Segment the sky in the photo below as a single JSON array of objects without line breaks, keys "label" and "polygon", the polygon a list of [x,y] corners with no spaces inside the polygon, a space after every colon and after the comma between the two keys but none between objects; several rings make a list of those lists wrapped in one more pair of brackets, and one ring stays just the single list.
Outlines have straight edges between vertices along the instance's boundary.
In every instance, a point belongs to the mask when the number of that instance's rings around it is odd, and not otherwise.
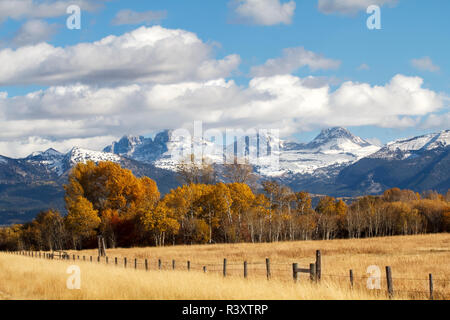
[{"label": "sky", "polygon": [[[0,0],[0,155],[19,158],[51,147],[64,152],[75,146],[98,150],[125,135],[151,135],[163,129],[191,128],[195,121],[202,121],[205,128],[228,129],[279,129],[282,137],[303,142],[309,141],[324,128],[342,126],[365,139],[378,144],[450,128],[450,18],[450,2],[446,0],[198,0],[126,0]],[[366,12],[370,5],[379,6],[379,20],[375,11]],[[68,10],[71,5],[76,5],[81,11]],[[379,21],[379,28],[368,28],[372,25]]]}]

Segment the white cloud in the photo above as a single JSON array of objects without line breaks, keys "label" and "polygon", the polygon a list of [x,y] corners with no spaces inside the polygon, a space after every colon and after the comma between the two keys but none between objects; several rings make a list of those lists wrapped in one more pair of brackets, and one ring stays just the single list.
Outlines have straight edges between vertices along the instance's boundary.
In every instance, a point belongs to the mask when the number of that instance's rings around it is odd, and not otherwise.
[{"label": "white cloud", "polygon": [[11,85],[34,84],[49,85],[80,82],[87,83],[102,83],[115,84],[141,82],[156,83],[172,83],[199,80],[206,80],[229,76],[240,64],[240,59],[238,55],[230,55],[220,60],[214,60],[213,55],[213,46],[203,42],[193,33],[182,30],[166,29],[158,26],[148,28],[142,27],[120,36],[109,36],[92,43],[80,43],[74,46],[56,47],[46,43],[23,47],[13,50],[9,48],[0,50],[0,85]]},{"label": "white cloud", "polygon": [[167,17],[167,11],[154,11],[138,12],[130,10],[120,10],[112,21],[113,25],[124,25],[128,24],[132,25],[141,24],[149,24],[158,23]]},{"label": "white cloud", "polygon": [[101,149],[108,137],[117,137],[126,134],[147,134],[155,130],[188,126],[195,120],[202,120],[208,127],[223,128],[280,128],[284,137],[296,132],[331,126],[355,126],[370,125],[382,127],[416,127],[421,117],[437,111],[442,107],[443,96],[422,87],[422,78],[398,75],[382,86],[372,86],[366,83],[345,82],[334,91],[327,84],[313,87],[309,85],[310,77],[305,79],[290,75],[253,78],[247,87],[238,86],[234,82],[221,79],[204,82],[188,82],[173,84],[137,84],[108,88],[101,88],[85,85],[78,85],[54,87],[21,96],[9,97],[5,94],[0,94],[0,154],[8,156],[23,156],[52,145],[69,148],[78,140],[83,142],[83,146]]},{"label": "white cloud", "polygon": [[415,68],[422,71],[437,72],[440,70],[440,67],[434,64],[430,57],[425,57],[417,59],[412,59],[411,61],[411,65]]},{"label": "white cloud", "polygon": [[398,0],[318,0],[318,9],[323,13],[328,14],[332,14],[336,13],[346,15],[353,15],[361,11],[366,11],[367,8],[372,5],[376,5],[380,6],[387,5],[393,6],[397,4]]},{"label": "white cloud", "polygon": [[259,25],[265,25],[267,26],[281,24],[290,24],[296,8],[296,1],[282,2],[279,0],[231,0],[230,3],[234,11],[238,18],[238,22]]},{"label": "white cloud", "polygon": [[267,76],[283,74],[289,74],[304,66],[308,66],[310,70],[315,71],[321,69],[325,70],[330,69],[335,69],[339,67],[341,63],[340,61],[326,58],[321,55],[315,53],[304,49],[302,46],[297,48],[290,48],[284,49],[282,57],[274,59],[267,60],[264,65],[252,67],[250,73],[254,76]]},{"label": "white cloud", "polygon": [[427,117],[421,126],[422,128],[431,129],[429,128],[438,129],[449,129],[450,127],[450,112],[446,112],[448,113],[438,114],[432,114]]},{"label": "white cloud", "polygon": [[9,18],[16,20],[34,18],[42,19],[43,18],[51,18],[66,15],[67,8],[71,5],[78,5],[84,11],[92,12],[97,10],[102,7],[102,3],[109,0],[54,0],[0,0],[0,22],[2,22]]},{"label": "white cloud", "polygon": [[59,27],[57,24],[49,24],[43,20],[29,20],[22,25],[16,34],[12,42],[17,46],[22,46],[27,45],[34,44],[47,41],[56,33]]}]

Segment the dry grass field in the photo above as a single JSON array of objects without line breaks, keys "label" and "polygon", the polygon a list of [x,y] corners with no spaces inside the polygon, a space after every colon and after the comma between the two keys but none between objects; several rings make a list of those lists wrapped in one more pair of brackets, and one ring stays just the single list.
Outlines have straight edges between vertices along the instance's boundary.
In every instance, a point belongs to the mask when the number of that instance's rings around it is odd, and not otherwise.
[{"label": "dry grass field", "polygon": [[[0,299],[173,299],[282,299],[387,299],[384,266],[391,266],[396,299],[428,299],[428,274],[433,273],[435,299],[450,299],[450,234],[435,234],[433,235],[405,236],[352,240],[310,241],[255,244],[234,244],[182,246],[151,248],[107,249],[109,266],[104,259],[97,263],[97,250],[90,250],[69,252],[72,260],[75,254],[76,261],[47,260],[0,253]],[[310,282],[307,274],[302,274],[297,285],[292,282],[292,263],[297,262],[300,267],[307,267],[314,261],[317,248],[322,252],[322,281],[317,284]],[[67,290],[66,285],[67,276],[66,269],[71,263],[81,267],[81,290]],[[371,264],[381,268],[381,290],[367,290],[366,285],[368,275],[366,271]],[[270,258],[272,277],[270,281],[265,280],[265,258]],[[228,273],[225,280],[222,275],[222,264],[225,257],[228,263]],[[248,262],[248,279],[243,278],[243,260]],[[354,271],[354,289],[350,288],[349,269]],[[144,258],[149,260],[149,271],[144,270]],[[163,271],[158,271],[158,258],[163,262]],[[187,272],[187,260],[191,261],[191,271]],[[176,261],[176,271],[172,270],[172,260]],[[128,262],[125,270],[123,263],[125,256]],[[136,257],[138,270],[133,270]],[[207,273],[202,272],[203,265],[207,267]],[[114,266],[114,259],[118,258],[118,265]],[[89,262],[91,255],[94,262]]]}]

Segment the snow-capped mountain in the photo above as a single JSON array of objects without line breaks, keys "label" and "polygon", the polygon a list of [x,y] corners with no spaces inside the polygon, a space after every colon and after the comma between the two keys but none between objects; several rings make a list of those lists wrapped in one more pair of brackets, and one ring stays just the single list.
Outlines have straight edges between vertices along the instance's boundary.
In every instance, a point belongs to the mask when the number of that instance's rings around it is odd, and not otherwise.
[{"label": "snow-capped mountain", "polygon": [[280,149],[279,172],[267,171],[264,167],[260,168],[260,172],[268,176],[276,176],[290,174],[312,174],[319,169],[350,164],[379,150],[380,148],[350,133],[347,129],[338,127],[323,130],[314,140],[306,144],[302,144],[286,141],[281,141]]},{"label": "snow-capped mountain", "polygon": [[78,147],[74,147],[66,154],[61,153],[51,148],[43,152],[34,152],[27,157],[21,160],[29,164],[45,167],[49,172],[53,172],[58,176],[62,176],[65,172],[78,163],[85,163],[88,161],[93,161],[97,163],[101,161],[105,161],[120,162],[121,157],[115,154],[84,149]]},{"label": "snow-capped mountain", "polygon": [[59,152],[52,148],[51,148],[43,152],[34,152],[24,159],[28,163],[44,166],[51,171],[55,172],[58,175],[63,175],[65,166],[64,163],[64,159],[65,155]]},{"label": "snow-capped mountain", "polygon": [[[408,188],[417,191],[434,190],[445,193],[450,187],[450,130],[392,142],[380,148],[352,134],[344,128],[333,128],[324,130],[309,143],[300,143],[283,140],[272,134],[258,135],[256,145],[254,140],[242,138],[234,144],[226,145],[225,156],[233,158],[235,149],[243,148],[251,155],[256,155],[255,145],[266,147],[271,155],[259,157],[255,169],[262,179],[273,179],[298,191],[303,190],[313,193],[337,196],[358,196],[364,194],[376,194],[393,187]],[[65,154],[52,149],[33,153],[26,158],[16,159],[0,156],[0,223],[16,223],[29,220],[39,211],[51,207],[64,210],[64,190],[62,186],[67,182],[67,173],[76,163],[89,161],[113,161],[130,170],[137,176],[147,176],[155,180],[163,194],[179,185],[175,171],[179,159],[172,155],[183,155],[188,157],[193,147],[206,149],[211,162],[218,163],[223,159],[224,148],[212,142],[197,138],[193,141],[178,136],[170,129],[157,134],[153,139],[140,136],[126,136],[101,151],[94,151],[75,147]],[[277,166],[273,167],[272,154],[278,159]]]},{"label": "snow-capped mountain", "polygon": [[342,169],[335,180],[337,185],[341,185],[350,190],[357,190],[364,193],[378,193],[389,188],[395,187],[411,189],[416,191],[433,190],[446,193],[450,186],[450,130],[445,130],[440,132],[428,134],[408,139],[402,139],[389,143],[377,152],[354,163]]},{"label": "snow-capped mountain", "polygon": [[130,135],[122,137],[119,141],[115,142],[103,149],[104,152],[111,152],[120,156],[142,162],[153,164],[157,167],[170,170],[175,171],[178,163],[181,161],[189,159],[190,154],[195,153],[194,150],[203,150],[210,162],[215,163],[219,162],[222,155],[223,148],[212,142],[207,140],[195,137],[192,141],[189,137],[185,137],[175,134],[173,130],[166,130],[156,134],[155,139],[149,138],[130,136]]},{"label": "snow-capped mountain", "polygon": [[450,145],[450,130],[444,130],[444,131],[424,135],[407,139],[401,139],[389,143],[378,151],[370,156],[371,158],[394,159],[399,159],[397,160],[405,159],[416,156],[422,152],[446,147]]},{"label": "snow-capped mountain", "polygon": [[[240,148],[245,148],[246,152],[250,154],[250,162],[254,165],[257,172],[264,176],[276,177],[286,174],[298,174],[311,173],[320,168],[351,163],[380,149],[376,146],[352,134],[346,129],[338,127],[324,130],[312,141],[307,144],[303,144],[282,140],[268,133],[263,136],[253,137],[253,144],[249,142],[251,138],[240,137]],[[167,130],[156,135],[155,139],[131,136],[126,136],[104,149],[105,152],[112,152],[118,155],[140,161],[153,164],[158,167],[174,171],[178,162],[191,153],[196,147],[203,151],[204,157],[208,158],[213,163],[223,163],[224,157],[224,147],[207,140],[198,138],[193,141],[174,135],[173,131]],[[257,145],[256,139],[259,139],[259,147],[264,143],[268,145],[266,149],[271,149],[271,155],[279,158],[275,168],[270,158],[261,154],[257,157],[257,151],[253,150]],[[228,160],[233,158],[230,152],[236,151],[231,143],[225,147],[225,156]]]},{"label": "snow-capped mountain", "polygon": [[117,163],[121,161],[121,157],[115,154],[106,152],[95,151],[84,149],[77,147],[75,147],[66,154],[64,158],[68,162],[70,167],[78,163],[85,163],[88,161],[92,161],[96,163],[103,161],[109,161]]}]

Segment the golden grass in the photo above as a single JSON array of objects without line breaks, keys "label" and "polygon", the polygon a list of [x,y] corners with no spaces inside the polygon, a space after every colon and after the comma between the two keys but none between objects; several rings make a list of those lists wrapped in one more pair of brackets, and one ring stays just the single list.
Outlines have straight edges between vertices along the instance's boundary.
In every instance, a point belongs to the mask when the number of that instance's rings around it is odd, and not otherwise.
[{"label": "golden grass", "polygon": [[[394,280],[395,297],[399,299],[427,299],[428,274],[433,273],[436,298],[450,299],[450,234],[434,234],[432,235],[406,236],[352,240],[286,242],[265,244],[233,244],[182,246],[151,248],[107,249],[110,265],[116,256],[119,260],[119,266],[107,265],[96,263],[96,250],[88,250],[69,253],[81,259],[76,261],[48,261],[13,255],[0,254],[0,298],[29,299],[219,299],[227,300],[238,299],[387,299],[384,272],[385,265],[391,266]],[[292,263],[297,262],[302,267],[308,267],[314,260],[316,248],[322,251],[322,280],[320,284],[311,283],[303,273],[298,284],[292,282]],[[71,264],[80,265],[82,274],[82,290],[68,290],[66,286],[66,267]],[[369,265],[378,265],[382,272],[381,290],[366,290],[366,270]],[[265,280],[265,268],[264,261],[267,256],[271,259],[272,277],[270,281]],[[249,264],[249,279],[242,279],[242,264],[245,259]],[[228,258],[228,276],[225,280],[221,274],[223,258]],[[355,273],[355,288],[350,290],[348,274],[351,268]],[[150,271],[143,270],[143,258],[149,259]],[[157,259],[164,261],[164,271],[157,271]],[[191,272],[185,271],[187,259],[191,261]],[[128,258],[127,270],[123,269],[123,256]],[[176,260],[176,271],[170,270],[172,259]],[[138,259],[138,270],[128,270],[134,268],[134,258]],[[201,273],[203,265],[207,265],[208,274]],[[88,262],[92,254],[95,263]],[[87,261],[81,261],[84,255]]]},{"label": "golden grass", "polygon": [[0,257],[0,297],[4,299],[97,299],[155,299],[166,300],[189,299],[193,300],[216,299],[224,300],[245,299],[261,299],[280,300],[303,299],[368,299],[374,297],[364,292],[346,290],[336,285],[328,284],[317,286],[306,282],[302,284],[284,283],[276,281],[246,280],[235,278],[225,279],[217,275],[196,272],[187,273],[182,271],[159,271],[127,270],[101,264],[92,264],[88,262],[76,261],[81,270],[81,290],[70,290],[66,288],[67,277],[66,270],[68,266],[75,263],[68,261],[59,261],[41,260],[18,256],[7,255],[2,253]]}]

